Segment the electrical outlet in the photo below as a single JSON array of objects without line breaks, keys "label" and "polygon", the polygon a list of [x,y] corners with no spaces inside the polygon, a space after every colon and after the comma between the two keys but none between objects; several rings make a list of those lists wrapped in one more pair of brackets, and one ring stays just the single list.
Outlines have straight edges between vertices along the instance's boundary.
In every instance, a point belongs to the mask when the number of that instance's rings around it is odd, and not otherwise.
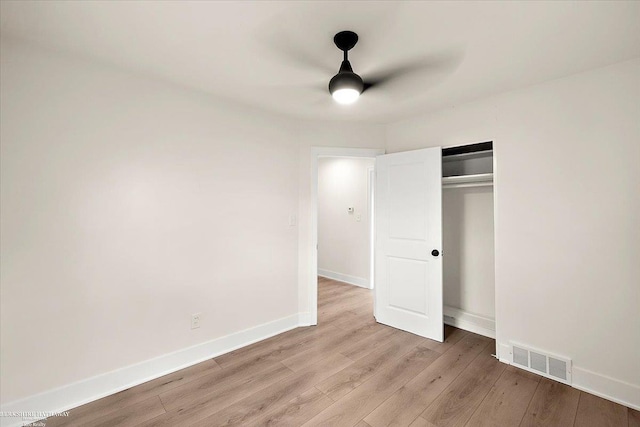
[{"label": "electrical outlet", "polygon": [[359,214],[356,214],[355,218],[357,222],[360,222],[361,220],[361,214],[357,213]]},{"label": "electrical outlet", "polygon": [[196,329],[200,327],[201,315],[201,313],[195,313],[197,314],[193,314],[191,318],[191,329]]}]

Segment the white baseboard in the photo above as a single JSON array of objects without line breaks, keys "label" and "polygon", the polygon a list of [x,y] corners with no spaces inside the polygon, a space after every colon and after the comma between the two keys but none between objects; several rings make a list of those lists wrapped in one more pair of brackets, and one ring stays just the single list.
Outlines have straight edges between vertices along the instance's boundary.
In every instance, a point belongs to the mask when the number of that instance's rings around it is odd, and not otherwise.
[{"label": "white baseboard", "polygon": [[640,411],[640,386],[624,382],[616,379],[574,366],[572,374],[573,384],[575,388],[603,398]]},{"label": "white baseboard", "polygon": [[[640,410],[640,386],[632,384],[603,375],[581,368],[573,366],[571,374],[572,386],[577,389],[603,398],[622,405],[632,408],[636,410]],[[510,347],[505,344],[499,344],[500,354],[499,360],[504,363],[509,364],[511,363]],[[538,373],[530,369],[529,372]]]},{"label": "white baseboard", "polygon": [[451,307],[445,305],[443,310],[444,316],[444,323],[448,325],[452,326],[478,334],[495,339],[495,320],[491,318],[469,313],[457,308]]},{"label": "white baseboard", "polygon": [[361,277],[352,276],[319,268],[317,273],[319,276],[343,282],[350,284],[368,289],[371,289],[369,280]]},{"label": "white baseboard", "polygon": [[[46,412],[51,413],[62,412],[96,400],[204,361],[303,325],[301,321],[303,313],[289,316],[187,348],[167,354],[113,371],[102,374],[3,405],[0,411],[4,413]],[[0,426],[5,427],[22,426],[24,421],[20,417],[0,417]]]}]

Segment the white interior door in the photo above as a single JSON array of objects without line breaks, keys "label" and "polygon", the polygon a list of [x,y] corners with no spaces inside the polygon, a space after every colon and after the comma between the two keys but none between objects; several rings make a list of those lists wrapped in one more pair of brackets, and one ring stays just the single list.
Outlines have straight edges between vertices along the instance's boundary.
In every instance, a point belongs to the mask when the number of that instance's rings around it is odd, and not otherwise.
[{"label": "white interior door", "polygon": [[442,195],[441,147],[377,156],[376,167],[375,225],[376,231],[375,274],[375,315],[378,322],[438,341],[443,341],[444,330],[443,319],[442,263]]}]

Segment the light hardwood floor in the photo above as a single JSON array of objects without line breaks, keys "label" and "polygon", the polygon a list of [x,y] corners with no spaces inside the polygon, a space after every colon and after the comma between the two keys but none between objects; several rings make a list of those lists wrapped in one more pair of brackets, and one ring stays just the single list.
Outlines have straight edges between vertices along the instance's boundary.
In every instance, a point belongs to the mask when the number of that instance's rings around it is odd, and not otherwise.
[{"label": "light hardwood floor", "polygon": [[46,421],[46,427],[63,426],[340,426],[374,427],[383,426],[549,426],[553,427],[576,426],[640,426],[639,412],[498,362],[492,355],[496,346],[493,340],[447,326],[445,343],[439,343],[376,323],[372,314],[372,294],[368,290],[321,278],[319,282],[319,323],[317,327],[299,328],[71,410],[69,418],[53,418]]}]

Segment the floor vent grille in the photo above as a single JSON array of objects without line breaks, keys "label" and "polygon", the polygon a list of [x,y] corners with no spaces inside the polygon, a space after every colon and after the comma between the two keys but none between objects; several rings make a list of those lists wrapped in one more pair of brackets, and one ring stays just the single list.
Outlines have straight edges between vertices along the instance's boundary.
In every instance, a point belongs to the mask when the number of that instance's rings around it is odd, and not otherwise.
[{"label": "floor vent grille", "polygon": [[519,367],[528,371],[533,372],[569,385],[571,384],[571,360],[567,358],[553,355],[518,344],[512,344],[511,349],[511,363],[515,366]]}]

